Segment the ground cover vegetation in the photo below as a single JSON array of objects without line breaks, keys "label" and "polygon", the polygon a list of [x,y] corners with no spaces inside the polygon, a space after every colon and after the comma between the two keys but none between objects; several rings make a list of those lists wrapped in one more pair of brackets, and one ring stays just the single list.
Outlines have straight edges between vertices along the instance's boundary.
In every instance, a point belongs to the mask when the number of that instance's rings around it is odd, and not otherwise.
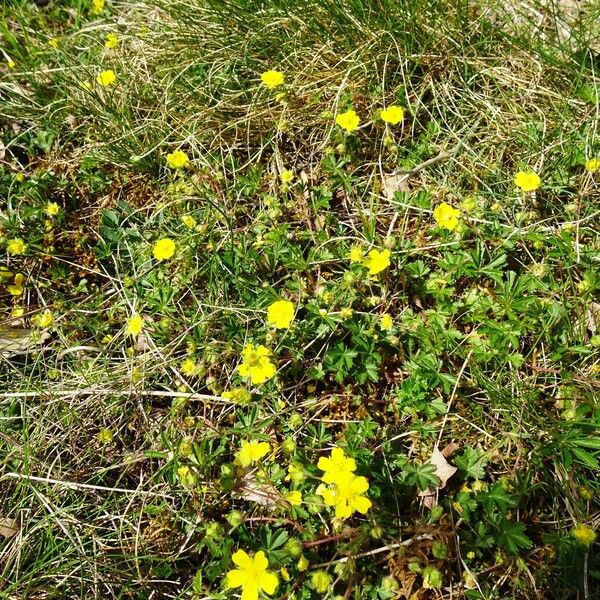
[{"label": "ground cover vegetation", "polygon": [[8,0],[0,11],[0,598],[198,598],[473,599],[598,598],[600,563],[597,552],[600,398],[600,78],[600,7],[597,2],[421,0],[51,0],[44,2]]}]

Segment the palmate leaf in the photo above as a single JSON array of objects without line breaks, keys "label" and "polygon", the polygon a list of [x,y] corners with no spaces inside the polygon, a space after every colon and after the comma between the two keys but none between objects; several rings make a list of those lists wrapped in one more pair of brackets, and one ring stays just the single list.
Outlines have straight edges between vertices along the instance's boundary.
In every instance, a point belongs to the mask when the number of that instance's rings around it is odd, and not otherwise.
[{"label": "palmate leaf", "polygon": [[532,542],[525,534],[525,526],[519,522],[511,522],[504,520],[502,520],[499,525],[499,533],[497,537],[497,543],[511,553],[516,554],[521,549],[528,549],[532,547]]},{"label": "palmate leaf", "polygon": [[487,463],[483,453],[472,448],[466,448],[462,455],[455,458],[454,461],[455,465],[469,477],[477,479],[482,479],[485,475],[485,467]]},{"label": "palmate leaf", "polygon": [[505,515],[509,508],[515,505],[516,503],[513,497],[505,490],[499,481],[491,486],[487,492],[480,494],[483,500],[483,505],[487,513],[491,513],[495,508]]}]

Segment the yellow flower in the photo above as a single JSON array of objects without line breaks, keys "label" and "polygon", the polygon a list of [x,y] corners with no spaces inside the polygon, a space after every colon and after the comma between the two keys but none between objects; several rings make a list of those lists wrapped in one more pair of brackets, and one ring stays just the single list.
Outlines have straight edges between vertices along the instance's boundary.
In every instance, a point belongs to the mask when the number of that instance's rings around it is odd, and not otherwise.
[{"label": "yellow flower", "polygon": [[24,253],[25,249],[25,245],[24,241],[20,238],[16,238],[14,239],[8,240],[7,245],[7,249],[9,253],[17,255]]},{"label": "yellow flower", "polygon": [[278,329],[286,328],[289,327],[294,318],[294,306],[292,302],[285,300],[280,300],[271,304],[268,309],[267,321],[268,325],[271,325]]},{"label": "yellow flower", "polygon": [[350,109],[344,113],[338,114],[335,120],[338,125],[343,129],[349,132],[351,132],[357,129],[361,120],[354,110]]},{"label": "yellow flower", "polygon": [[284,75],[282,72],[274,70],[269,70],[262,73],[261,78],[262,83],[269,89],[273,89],[284,84]]},{"label": "yellow flower", "polygon": [[362,262],[364,257],[364,253],[363,249],[359,246],[356,245],[351,248],[349,255],[349,258],[351,262]]},{"label": "yellow flower", "polygon": [[290,505],[295,506],[300,506],[302,503],[302,495],[300,491],[288,491],[283,497]]},{"label": "yellow flower", "polygon": [[439,226],[449,230],[454,231],[458,226],[460,211],[458,208],[454,208],[445,202],[443,202],[436,206],[433,212],[433,217]]},{"label": "yellow flower", "polygon": [[586,525],[581,524],[574,527],[571,533],[578,541],[586,546],[590,546],[594,542],[596,538],[596,534],[594,530]]},{"label": "yellow flower", "polygon": [[385,313],[381,315],[380,320],[380,328],[387,331],[391,330],[393,326],[393,320],[391,316],[387,313]]},{"label": "yellow flower", "polygon": [[245,388],[239,387],[231,390],[222,392],[221,397],[231,400],[233,402],[241,404],[247,403],[251,397],[249,392]]},{"label": "yellow flower", "polygon": [[15,61],[9,58],[6,59],[7,67],[10,69],[14,69],[16,65]]},{"label": "yellow flower", "polygon": [[187,228],[192,229],[196,226],[196,220],[190,215],[181,215],[181,220]]},{"label": "yellow flower", "polygon": [[251,345],[247,345],[242,352],[243,363],[238,368],[239,373],[244,377],[249,376],[251,379],[251,383],[255,385],[263,383],[274,376],[276,372],[275,365],[269,360],[270,350],[262,345],[255,346]]},{"label": "yellow flower", "polygon": [[110,70],[105,70],[99,73],[96,79],[97,83],[103,87],[107,87],[115,83],[116,79],[116,75],[113,70],[109,69]]},{"label": "yellow flower", "polygon": [[594,158],[587,160],[585,164],[585,168],[588,172],[593,173],[599,169],[600,169],[600,159],[598,158]]},{"label": "yellow flower", "polygon": [[346,457],[343,449],[337,447],[332,449],[330,457],[321,457],[317,464],[318,469],[319,469],[325,473],[321,479],[326,483],[335,483],[340,477],[342,478],[349,474],[353,473],[356,469],[356,464],[354,458]]},{"label": "yellow flower", "polygon": [[14,276],[13,284],[7,285],[7,289],[11,295],[15,296],[19,296],[23,294],[24,289],[23,285],[25,278],[22,274],[19,273]]},{"label": "yellow flower", "polygon": [[189,163],[189,159],[187,155],[184,151],[180,150],[175,150],[175,151],[166,155],[166,159],[169,166],[176,169],[180,169],[184,167]]},{"label": "yellow flower", "polygon": [[363,265],[369,269],[369,275],[375,275],[386,269],[390,264],[390,250],[387,249],[380,251],[373,248],[363,260]]},{"label": "yellow flower", "polygon": [[111,33],[106,34],[105,39],[105,44],[104,44],[106,48],[111,49],[117,48],[119,44],[119,39],[117,35],[116,34],[111,32]]},{"label": "yellow flower", "polygon": [[45,212],[47,215],[52,217],[57,215],[58,214],[60,210],[60,206],[55,202],[50,202],[46,205]]},{"label": "yellow flower", "polygon": [[42,328],[48,328],[53,324],[54,320],[52,313],[48,310],[43,311],[45,312],[35,316],[32,320],[37,327]]},{"label": "yellow flower", "polygon": [[287,184],[292,182],[295,176],[293,171],[289,170],[283,170],[280,176],[282,183],[283,183]]},{"label": "yellow flower", "polygon": [[433,214],[435,220],[440,227],[453,231],[456,229],[459,223],[460,210],[454,208],[450,205],[444,202],[435,207]]},{"label": "yellow flower", "polygon": [[381,111],[380,116],[383,121],[390,124],[395,125],[402,121],[404,117],[404,109],[396,105],[392,105],[387,108]]},{"label": "yellow flower", "polygon": [[294,483],[299,483],[305,479],[305,474],[301,464],[294,463],[290,463],[288,469],[288,473],[284,479],[286,481],[291,481]]},{"label": "yellow flower", "polygon": [[105,5],[105,0],[92,0],[92,5],[89,11],[90,16],[91,15],[100,15],[104,9]]},{"label": "yellow flower", "polygon": [[316,493],[322,496],[326,505],[331,506],[335,506],[335,516],[340,519],[344,519],[350,517],[355,511],[365,515],[372,505],[371,501],[363,495],[369,488],[368,480],[364,477],[355,475],[351,473],[346,473],[343,477],[338,476],[335,483],[332,488],[327,488],[321,484],[317,489]]},{"label": "yellow flower", "polygon": [[134,315],[127,321],[126,334],[127,335],[135,336],[139,335],[143,327],[143,318],[138,313],[134,313]]},{"label": "yellow flower", "polygon": [[177,475],[179,480],[184,487],[193,487],[196,482],[196,478],[194,474],[188,466],[182,465],[177,470]]},{"label": "yellow flower", "polygon": [[265,442],[258,442],[256,439],[251,441],[243,441],[240,449],[236,454],[235,459],[235,463],[240,465],[243,467],[247,467],[264,457],[270,450],[270,445]]},{"label": "yellow flower", "polygon": [[153,254],[156,260],[160,261],[170,259],[174,255],[175,249],[175,245],[174,241],[169,238],[162,238],[156,242],[153,248]]},{"label": "yellow flower", "polygon": [[533,191],[539,188],[541,183],[540,177],[533,171],[519,171],[514,178],[514,184],[525,192]]},{"label": "yellow flower", "polygon": [[98,441],[104,444],[108,444],[112,442],[113,438],[113,434],[111,430],[109,429],[104,428],[99,431],[98,436]]},{"label": "yellow flower", "polygon": [[309,565],[309,561],[308,560],[305,556],[301,556],[298,561],[297,564],[298,571],[302,572],[307,570]]},{"label": "yellow flower", "polygon": [[353,313],[353,309],[346,307],[345,307],[340,310],[340,315],[342,319],[346,320],[352,317]]},{"label": "yellow flower", "polygon": [[268,561],[263,551],[259,551],[252,558],[244,550],[239,550],[232,555],[232,562],[240,568],[229,571],[226,575],[227,585],[228,588],[233,588],[242,587],[241,600],[257,600],[261,591],[269,595],[274,593],[278,585],[278,581],[277,576],[267,570],[268,566]]},{"label": "yellow flower", "polygon": [[315,571],[311,577],[311,585],[316,592],[320,594],[324,594],[329,591],[331,586],[332,580],[331,576],[324,570]]},{"label": "yellow flower", "polygon": [[56,49],[58,49],[60,45],[60,39],[58,38],[52,38],[48,40],[48,45],[53,48]]},{"label": "yellow flower", "polygon": [[181,372],[185,375],[189,376],[193,376],[196,371],[196,364],[194,360],[190,358],[187,358],[182,361],[180,368]]}]

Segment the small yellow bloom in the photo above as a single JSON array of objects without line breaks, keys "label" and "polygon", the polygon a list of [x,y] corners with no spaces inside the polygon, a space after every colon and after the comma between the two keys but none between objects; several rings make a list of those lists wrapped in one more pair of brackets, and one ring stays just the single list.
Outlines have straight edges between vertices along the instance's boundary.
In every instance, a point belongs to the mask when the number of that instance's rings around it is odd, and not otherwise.
[{"label": "small yellow bloom", "polygon": [[38,327],[43,329],[49,327],[53,324],[54,320],[52,313],[48,310],[45,311],[38,315],[32,319],[33,323]]},{"label": "small yellow bloom", "polygon": [[177,475],[180,482],[184,487],[190,488],[194,486],[196,482],[196,478],[194,474],[188,466],[182,465],[177,470]]},{"label": "small yellow bloom", "polygon": [[514,176],[514,181],[515,185],[525,192],[533,191],[539,188],[541,183],[541,180],[538,174],[533,171],[520,171]]},{"label": "small yellow bloom", "polygon": [[282,72],[274,70],[269,70],[262,73],[261,78],[262,83],[269,89],[273,89],[284,84],[285,80]]},{"label": "small yellow bloom", "polygon": [[588,160],[587,160],[585,164],[585,168],[588,172],[593,173],[600,169],[600,159],[598,158],[593,158]]},{"label": "small yellow bloom", "polygon": [[360,118],[354,110],[350,109],[344,113],[338,114],[335,120],[338,125],[343,129],[349,132],[355,131],[358,127],[360,122]]},{"label": "small yellow bloom", "polygon": [[391,316],[387,313],[385,313],[381,315],[379,324],[381,329],[387,331],[391,330],[393,327],[393,320]]},{"label": "small yellow bloom", "polygon": [[294,306],[292,302],[285,300],[280,300],[271,304],[268,309],[267,321],[268,325],[274,326],[277,329],[288,328],[293,320],[294,318]]},{"label": "small yellow bloom", "polygon": [[135,336],[139,335],[143,327],[143,318],[137,312],[127,321],[126,334],[127,335]]},{"label": "small yellow bloom", "polygon": [[294,179],[295,176],[293,171],[289,170],[283,170],[280,176],[282,183],[287,184],[291,183]]},{"label": "small yellow bloom", "polygon": [[288,469],[288,473],[284,479],[286,481],[290,481],[294,483],[299,483],[303,481],[306,477],[304,470],[301,464],[295,463],[290,463]]},{"label": "small yellow bloom", "polygon": [[454,208],[450,205],[444,202],[435,207],[433,214],[435,220],[440,227],[453,231],[456,229],[459,223],[460,210]]},{"label": "small yellow bloom", "polygon": [[251,441],[243,441],[240,449],[235,456],[235,463],[240,465],[243,467],[247,467],[264,457],[271,449],[269,444],[265,442],[258,442],[256,439]]},{"label": "small yellow bloom", "polygon": [[46,205],[45,212],[47,215],[52,217],[57,215],[58,214],[60,210],[60,206],[55,202],[50,202]]},{"label": "small yellow bloom", "polygon": [[187,155],[184,151],[180,150],[175,150],[175,151],[166,155],[166,159],[169,166],[176,169],[181,169],[188,165],[189,159]]},{"label": "small yellow bloom", "polygon": [[311,585],[316,592],[320,594],[324,594],[329,591],[332,581],[332,577],[324,570],[319,570],[314,572],[311,578]]},{"label": "small yellow bloom", "polygon": [[153,254],[156,260],[161,261],[170,259],[174,255],[175,251],[175,245],[174,241],[169,238],[162,238],[156,242],[153,248]]},{"label": "small yellow bloom", "polygon": [[24,312],[24,308],[22,307],[14,307],[11,312],[11,317],[15,318],[19,318],[23,316]]},{"label": "small yellow bloom", "polygon": [[7,285],[7,289],[11,295],[15,296],[19,296],[23,294],[24,288],[23,286],[25,278],[22,274],[19,273],[14,276],[13,284]]},{"label": "small yellow bloom", "polygon": [[387,268],[390,264],[390,250],[388,249],[381,251],[373,248],[363,260],[363,265],[369,269],[369,275],[376,275]]},{"label": "small yellow bloom", "polygon": [[356,463],[354,459],[349,457],[346,457],[343,449],[337,447],[332,449],[329,457],[320,457],[316,467],[325,473],[321,479],[326,483],[334,483],[340,478],[344,478],[346,475],[351,474],[356,470]]},{"label": "small yellow bloom", "polygon": [[349,258],[351,262],[362,262],[364,257],[364,252],[361,246],[356,245],[351,248],[349,255]]},{"label": "small yellow bloom", "polygon": [[253,385],[258,385],[263,383],[274,376],[276,372],[275,366],[270,360],[270,350],[262,345],[255,346],[247,345],[242,352],[243,363],[238,368],[239,373],[245,377],[249,376]]},{"label": "small yellow bloom", "polygon": [[337,475],[334,483],[332,487],[328,488],[322,484],[317,488],[316,493],[322,496],[326,505],[331,506],[335,506],[335,516],[340,519],[345,519],[351,516],[355,511],[365,515],[372,505],[371,501],[364,495],[370,486],[366,477],[356,476],[352,473],[346,472],[343,476]]},{"label": "small yellow bloom", "polygon": [[113,434],[111,430],[109,429],[104,428],[99,431],[98,436],[98,441],[104,444],[108,444],[112,442],[113,438]]},{"label": "small yellow bloom", "polygon": [[307,558],[305,556],[301,556],[298,561],[297,563],[297,567],[298,571],[303,572],[307,570],[309,566],[309,562]]},{"label": "small yellow bloom", "polygon": [[249,392],[244,388],[240,387],[238,388],[234,388],[228,391],[221,392],[221,397],[231,400],[233,402],[240,404],[244,404],[248,402],[251,397]]},{"label": "small yellow bloom", "polygon": [[105,5],[105,0],[92,0],[92,6],[90,7],[89,14],[92,15],[99,15],[103,12]]},{"label": "small yellow bloom", "polygon": [[586,546],[590,546],[594,542],[596,538],[596,534],[594,530],[587,525],[581,524],[574,527],[571,533],[578,541]]},{"label": "small yellow bloom", "polygon": [[114,71],[110,69],[99,72],[96,80],[98,84],[104,87],[108,87],[115,83],[116,79],[116,75]]},{"label": "small yellow bloom", "polygon": [[114,33],[110,33],[106,34],[105,39],[105,44],[104,44],[106,48],[111,49],[117,48],[119,45],[119,40],[118,36]]},{"label": "small yellow bloom", "polygon": [[9,58],[7,60],[6,58],[7,67],[10,69],[14,69],[16,65],[15,61]]},{"label": "small yellow bloom", "polygon": [[380,116],[383,121],[390,124],[395,125],[402,121],[404,117],[404,109],[396,105],[392,105],[381,111]]},{"label": "small yellow bloom", "polygon": [[346,320],[352,317],[353,313],[353,309],[346,307],[345,307],[340,310],[340,315],[342,319]]},{"label": "small yellow bloom", "polygon": [[10,254],[19,255],[24,253],[25,249],[25,245],[24,241],[20,238],[16,238],[14,239],[8,240],[7,245],[7,249]]},{"label": "small yellow bloom", "polygon": [[181,220],[187,228],[192,229],[196,226],[196,220],[190,215],[181,215]]},{"label": "small yellow bloom", "polygon": [[58,49],[60,45],[60,39],[58,38],[52,38],[48,40],[48,45],[53,48],[56,49]]},{"label": "small yellow bloom", "polygon": [[241,596],[242,600],[258,600],[259,594],[262,591],[269,595],[273,595],[278,585],[277,576],[267,570],[268,566],[268,560],[263,551],[259,551],[252,558],[244,550],[239,550],[232,555],[232,562],[239,568],[230,571],[226,574],[227,588],[242,588],[242,592]]},{"label": "small yellow bloom", "polygon": [[187,376],[193,376],[196,372],[197,366],[194,360],[190,358],[185,358],[181,364],[180,369],[183,374]]},{"label": "small yellow bloom", "polygon": [[302,495],[300,491],[289,491],[282,497],[292,506],[300,506],[302,503]]},{"label": "small yellow bloom", "polygon": [[280,570],[280,574],[282,578],[285,582],[288,582],[290,580],[290,576],[288,570],[284,567],[283,566]]}]

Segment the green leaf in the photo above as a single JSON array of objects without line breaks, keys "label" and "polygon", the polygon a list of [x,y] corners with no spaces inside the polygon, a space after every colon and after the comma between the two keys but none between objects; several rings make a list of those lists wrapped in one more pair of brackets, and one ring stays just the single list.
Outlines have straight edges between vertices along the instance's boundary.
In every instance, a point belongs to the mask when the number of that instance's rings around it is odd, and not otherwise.
[{"label": "green leaf", "polygon": [[594,455],[587,451],[580,448],[575,447],[571,449],[573,454],[580,463],[587,467],[591,469],[599,469],[600,465]]},{"label": "green leaf", "polygon": [[509,508],[515,505],[516,503],[512,496],[505,490],[500,482],[497,482],[490,487],[489,491],[480,494],[483,500],[483,505],[486,511],[489,513],[496,508],[505,515]]},{"label": "green leaf", "polygon": [[516,554],[521,549],[528,549],[532,547],[532,542],[525,534],[525,526],[519,522],[510,522],[505,520],[499,524],[500,530],[497,539],[497,543],[511,553]]},{"label": "green leaf", "polygon": [[457,457],[454,461],[455,465],[469,477],[477,479],[482,479],[485,475],[485,468],[487,461],[484,456],[483,452],[471,448],[467,448],[462,455]]}]

